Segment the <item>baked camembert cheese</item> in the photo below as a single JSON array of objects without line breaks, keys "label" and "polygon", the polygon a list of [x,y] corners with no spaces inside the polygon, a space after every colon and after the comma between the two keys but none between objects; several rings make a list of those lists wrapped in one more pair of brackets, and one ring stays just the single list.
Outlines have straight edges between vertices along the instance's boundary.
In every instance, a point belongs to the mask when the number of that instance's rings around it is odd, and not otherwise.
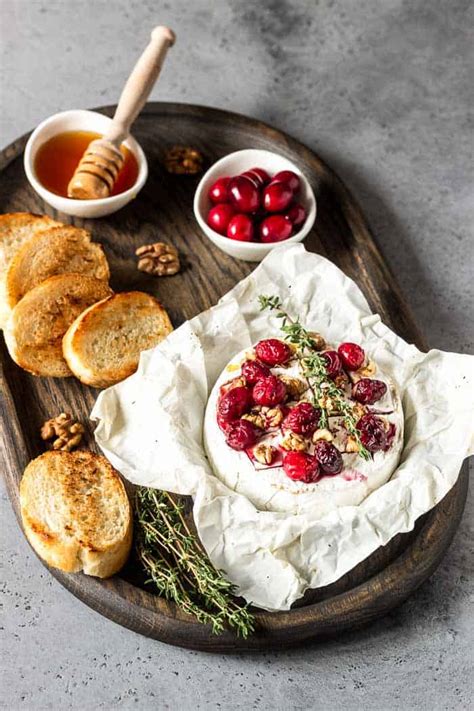
[{"label": "baked camembert cheese", "polygon": [[326,345],[319,334],[310,334],[300,328],[304,335],[289,342],[274,338],[265,339],[235,356],[215,383],[206,409],[204,425],[204,445],[214,473],[231,489],[245,496],[259,509],[279,512],[308,513],[320,516],[342,506],[358,505],[368,494],[388,481],[398,464],[403,442],[403,414],[400,398],[392,381],[374,362],[367,359],[364,350],[355,343],[341,343],[337,350]]}]

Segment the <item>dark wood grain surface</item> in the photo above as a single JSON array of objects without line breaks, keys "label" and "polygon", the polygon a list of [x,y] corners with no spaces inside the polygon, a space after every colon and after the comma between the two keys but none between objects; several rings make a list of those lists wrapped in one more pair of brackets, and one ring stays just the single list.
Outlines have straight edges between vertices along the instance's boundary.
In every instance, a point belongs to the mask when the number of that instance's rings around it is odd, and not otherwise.
[{"label": "dark wood grain surface", "polygon": [[[117,290],[140,289],[156,295],[166,307],[175,327],[213,304],[255,266],[230,258],[215,248],[200,233],[193,216],[192,199],[199,177],[169,176],[160,163],[165,150],[176,143],[191,145],[204,152],[208,165],[231,151],[247,148],[261,148],[278,152],[298,164],[312,184],[318,203],[318,218],[304,245],[332,260],[361,287],[371,306],[400,336],[422,348],[427,348],[398,287],[377,246],[360,209],[341,181],[312,151],[281,132],[256,120],[214,109],[182,104],[150,103],[135,124],[134,133],[148,157],[150,174],[147,184],[135,201],[113,216],[93,221],[74,220],[58,213],[42,202],[29,186],[23,173],[22,156],[27,137],[23,137],[0,153],[0,212],[28,211],[42,213],[88,228],[104,247],[111,266],[113,288]],[[333,585],[310,592],[290,612],[276,613],[257,612],[257,633],[245,642],[228,632],[218,637],[164,600],[144,589],[133,557],[121,575],[106,581],[50,570],[53,575],[76,596],[102,614],[131,629],[169,643],[202,650],[226,652],[289,646],[323,638],[366,624],[400,604],[436,569],[453,537],[462,514],[467,490],[467,470],[465,466],[456,485],[438,506],[418,521],[414,532],[397,536]],[[86,421],[98,392],[72,379],[35,378],[15,367],[1,342],[2,381],[1,407],[3,446],[3,470],[12,504],[18,517],[18,482],[28,461],[43,451],[38,429],[44,420],[65,409]],[[172,278],[157,279],[137,271],[134,251],[139,245],[157,241],[173,242],[183,256],[184,270]],[[87,443],[94,448],[90,430]],[[113,106],[102,111],[111,116]]]}]

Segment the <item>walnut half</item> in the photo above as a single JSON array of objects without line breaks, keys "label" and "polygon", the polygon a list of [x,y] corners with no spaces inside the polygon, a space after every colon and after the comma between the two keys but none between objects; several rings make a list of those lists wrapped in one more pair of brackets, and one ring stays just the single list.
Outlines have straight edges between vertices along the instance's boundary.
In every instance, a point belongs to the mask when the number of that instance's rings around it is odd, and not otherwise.
[{"label": "walnut half", "polygon": [[334,438],[331,432],[327,428],[323,428],[321,429],[317,429],[314,433],[312,438],[314,443],[315,443],[319,440],[324,440],[328,442],[332,442]]},{"label": "walnut half", "polygon": [[167,171],[172,174],[183,174],[193,175],[202,172],[204,163],[202,154],[197,150],[192,147],[177,145],[169,149],[166,153],[164,159],[164,164]]},{"label": "walnut half", "polygon": [[79,445],[85,430],[82,424],[74,420],[70,414],[62,413],[60,415],[45,422],[42,427],[40,432],[42,440],[53,440],[50,447],[55,450],[59,450],[70,451]]},{"label": "walnut half", "polygon": [[180,264],[178,252],[174,246],[161,242],[148,245],[144,245],[138,248],[135,253],[139,258],[137,267],[140,271],[159,276],[175,275],[180,269]]},{"label": "walnut half", "polygon": [[299,396],[309,388],[305,382],[298,378],[286,376],[280,376],[280,380],[284,383],[289,397],[290,399],[295,400],[299,398]]},{"label": "walnut half", "polygon": [[266,426],[271,428],[278,427],[281,423],[283,419],[283,413],[280,407],[277,406],[273,408],[264,406],[259,409],[261,413],[265,418],[266,422]]},{"label": "walnut half", "polygon": [[273,461],[277,452],[276,448],[268,444],[262,443],[253,448],[253,454],[256,460],[261,464],[270,465]]},{"label": "walnut half", "polygon": [[244,419],[250,422],[260,429],[265,429],[265,419],[260,414],[256,413],[249,413],[251,414],[246,414],[242,415],[242,419]]},{"label": "walnut half", "polygon": [[289,431],[281,442],[281,446],[284,450],[289,451],[306,451],[308,448],[308,442],[301,436],[297,434]]},{"label": "walnut half", "polygon": [[355,453],[359,452],[359,446],[356,440],[353,436],[348,436],[345,446],[345,450],[343,450],[347,453]]},{"label": "walnut half", "polygon": [[325,340],[320,333],[316,332],[310,332],[309,335],[311,339],[313,344],[313,348],[317,351],[321,351],[322,350],[326,347],[326,343]]}]

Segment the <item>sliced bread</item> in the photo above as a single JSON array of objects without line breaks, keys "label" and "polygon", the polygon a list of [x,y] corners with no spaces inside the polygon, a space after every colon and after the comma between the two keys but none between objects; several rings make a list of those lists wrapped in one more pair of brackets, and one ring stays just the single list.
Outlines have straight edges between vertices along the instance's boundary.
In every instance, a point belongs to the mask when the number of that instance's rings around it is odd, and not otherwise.
[{"label": "sliced bread", "polygon": [[173,329],[167,313],[158,301],[150,295],[140,292],[128,292],[114,295],[95,304],[84,311],[69,328],[63,339],[63,354],[71,370],[83,383],[98,387],[106,387],[122,380],[132,374],[137,368],[141,351],[151,348],[164,339]]},{"label": "sliced bread", "polygon": [[106,282],[90,276],[71,274],[52,276],[28,292],[14,308],[5,328],[5,340],[11,357],[19,366],[36,375],[63,377],[72,375],[62,355],[62,338],[69,327],[83,310],[92,304],[109,296],[113,293]]},{"label": "sliced bread", "polygon": [[20,504],[24,531],[30,543],[38,555],[49,565],[66,572],[81,572],[102,578],[112,576],[124,565],[130,550],[132,539],[132,517],[130,504],[123,484],[118,474],[105,458],[91,452],[78,450],[73,452],[49,451],[30,462],[26,468],[20,484]]},{"label": "sliced bread", "polygon": [[8,213],[0,215],[0,329],[3,329],[10,314],[10,309],[7,303],[6,287],[5,283],[7,270],[11,260],[20,247],[34,236],[40,234],[46,230],[60,226],[60,223],[45,215],[37,215],[29,213]]},{"label": "sliced bread", "polygon": [[60,274],[73,273],[86,275],[108,281],[110,275],[107,261],[101,246],[91,242],[90,233],[85,230],[70,225],[62,225],[43,231],[40,236],[35,235],[24,243],[18,250],[11,260],[6,275],[7,304],[11,310],[26,293],[49,277]]}]

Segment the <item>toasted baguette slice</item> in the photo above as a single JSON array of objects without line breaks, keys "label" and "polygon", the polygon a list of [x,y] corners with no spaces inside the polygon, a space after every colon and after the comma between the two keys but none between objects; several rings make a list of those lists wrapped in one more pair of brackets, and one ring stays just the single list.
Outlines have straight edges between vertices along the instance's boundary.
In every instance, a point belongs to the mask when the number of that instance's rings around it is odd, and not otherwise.
[{"label": "toasted baguette slice", "polygon": [[63,340],[63,350],[64,356],[72,372],[84,383],[98,387],[106,387],[122,380],[132,374],[137,368],[141,351],[151,348],[164,339],[173,329],[167,313],[158,301],[150,295],[140,292],[118,293],[95,304],[84,311],[69,328]]},{"label": "toasted baguette slice", "polygon": [[106,282],[93,277],[74,274],[67,274],[51,277],[27,293],[13,310],[5,328],[4,336],[10,355],[19,366],[36,375],[64,377],[72,375],[62,355],[62,338],[69,327],[81,312],[89,306],[113,293]]},{"label": "toasted baguette slice", "polygon": [[11,311],[8,305],[7,300],[6,287],[5,283],[7,270],[11,260],[17,251],[22,245],[26,241],[46,230],[60,226],[60,223],[47,216],[37,215],[29,213],[10,213],[0,215],[0,329],[3,329],[9,317]]},{"label": "toasted baguette slice", "polygon": [[118,474],[105,458],[88,451],[48,451],[30,462],[26,468],[20,484],[20,504],[24,531],[30,543],[38,555],[49,565],[66,572],[81,572],[102,578],[112,576],[124,565],[130,550],[132,539],[132,517],[130,504],[123,484]]},{"label": "toasted baguette slice", "polygon": [[27,292],[51,276],[68,273],[82,274],[108,281],[110,275],[107,261],[101,246],[90,241],[90,232],[73,226],[63,225],[42,232],[40,236],[35,235],[23,244],[12,258],[7,271],[6,280],[7,302],[11,310]]}]

